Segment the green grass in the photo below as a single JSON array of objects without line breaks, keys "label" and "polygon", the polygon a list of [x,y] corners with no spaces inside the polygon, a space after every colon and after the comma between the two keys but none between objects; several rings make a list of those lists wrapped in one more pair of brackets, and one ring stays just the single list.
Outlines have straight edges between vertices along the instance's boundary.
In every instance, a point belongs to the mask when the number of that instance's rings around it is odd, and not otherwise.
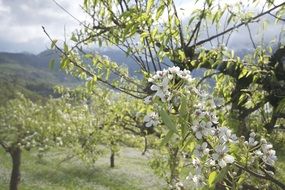
[{"label": "green grass", "polygon": [[[123,149],[119,157],[116,157],[116,167],[112,169],[109,166],[109,160],[108,155],[104,156],[97,161],[93,166],[87,165],[83,162],[77,159],[72,159],[59,164],[65,157],[64,151],[53,151],[46,154],[43,161],[39,162],[39,161],[35,153],[24,152],[22,159],[22,179],[20,187],[21,190],[84,190],[92,189],[101,190],[157,190],[166,189],[166,185],[163,180],[154,175],[153,171],[149,168],[147,156],[142,156],[140,152],[131,148],[123,148]],[[0,190],[8,189],[11,164],[9,156],[0,149]]]},{"label": "green grass", "polygon": [[[158,190],[167,189],[167,186],[164,180],[154,175],[148,164],[148,156],[142,156],[140,152],[133,148],[122,148],[120,155],[116,157],[116,167],[112,169],[109,166],[109,155],[102,156],[94,165],[88,165],[79,159],[73,158],[61,163],[66,157],[68,155],[66,150],[60,149],[47,152],[42,160],[39,160],[35,152],[28,152],[24,151],[22,157],[22,167],[21,165],[22,180],[20,186],[20,190]],[[10,156],[0,149],[0,190],[8,189],[9,183],[11,165]],[[285,182],[285,151],[277,151],[278,159],[276,166],[277,171],[275,177],[281,181]]]}]

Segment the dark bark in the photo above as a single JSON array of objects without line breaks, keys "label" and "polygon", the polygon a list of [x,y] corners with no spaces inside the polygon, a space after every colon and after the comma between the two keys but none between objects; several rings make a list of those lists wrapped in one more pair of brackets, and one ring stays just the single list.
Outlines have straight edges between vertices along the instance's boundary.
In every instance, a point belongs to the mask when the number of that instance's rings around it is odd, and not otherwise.
[{"label": "dark bark", "polygon": [[21,177],[20,173],[21,157],[21,149],[17,147],[16,148],[12,148],[9,152],[11,156],[12,160],[12,171],[10,181],[10,190],[18,190],[19,185]]},{"label": "dark bark", "polygon": [[145,155],[146,151],[147,153],[148,143],[147,138],[148,137],[144,136],[144,149],[142,153],[142,155]]},{"label": "dark bark", "polygon": [[171,186],[175,186],[176,182],[179,180],[179,170],[178,168],[180,160],[178,153],[179,152],[179,148],[177,147],[168,147],[169,150],[168,150],[170,154],[169,162],[170,172],[170,176],[169,183]]},{"label": "dark bark", "polygon": [[110,160],[110,167],[113,168],[115,167],[115,155],[114,151],[111,151]]}]

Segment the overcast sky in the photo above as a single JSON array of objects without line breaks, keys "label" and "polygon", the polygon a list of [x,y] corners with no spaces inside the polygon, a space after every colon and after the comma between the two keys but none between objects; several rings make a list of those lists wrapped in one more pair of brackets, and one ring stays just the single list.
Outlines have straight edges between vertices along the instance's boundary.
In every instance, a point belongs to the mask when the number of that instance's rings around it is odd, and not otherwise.
[{"label": "overcast sky", "polygon": [[[77,22],[64,12],[51,0],[0,0],[0,51],[15,52],[30,52],[37,53],[42,51],[49,47],[49,42],[43,31],[41,26],[44,26],[53,38],[63,38],[64,34],[64,27],[67,34],[74,30],[78,26]],[[62,5],[75,16],[82,17],[81,11],[79,6],[80,0],[57,0]]]},{"label": "overcast sky", "polygon": [[[67,14],[51,0],[0,0],[0,51],[13,52],[27,52],[38,53],[48,48],[50,43],[43,31],[41,26],[44,26],[53,39],[63,39],[64,31],[69,35],[74,29],[79,27],[77,21],[72,18]],[[79,19],[85,20],[79,5],[83,0],[57,0],[61,5]],[[246,47],[250,44],[249,38],[240,33],[232,39],[232,44]],[[190,0],[176,0],[178,7],[186,8],[191,7],[189,4]],[[269,34],[276,33],[276,27],[270,27],[271,33],[269,30]]]}]

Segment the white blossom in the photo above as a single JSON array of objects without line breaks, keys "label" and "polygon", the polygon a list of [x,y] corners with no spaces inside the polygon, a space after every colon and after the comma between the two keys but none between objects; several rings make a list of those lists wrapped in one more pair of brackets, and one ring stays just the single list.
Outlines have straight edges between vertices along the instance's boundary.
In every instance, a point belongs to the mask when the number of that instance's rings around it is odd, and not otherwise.
[{"label": "white blossom", "polygon": [[272,144],[262,144],[261,147],[262,154],[261,157],[263,161],[267,164],[272,165],[274,165],[276,160],[277,160],[276,153],[276,151],[271,148],[273,148]]},{"label": "white blossom", "polygon": [[175,186],[177,190],[181,190],[184,189],[184,184],[181,182],[177,182],[175,185]]},{"label": "white blossom", "polygon": [[192,160],[192,164],[195,170],[194,169],[195,174],[201,174],[202,172],[202,167],[201,160],[200,159],[196,157],[197,158],[193,158]]},{"label": "white blossom", "polygon": [[186,179],[191,180],[193,183],[195,187],[195,188],[199,189],[206,185],[205,181],[204,176],[199,174],[198,175],[194,174],[196,175],[189,174]]},{"label": "white blossom", "polygon": [[233,142],[233,143],[237,142],[237,136],[234,134],[232,134],[231,130],[226,127],[221,127],[217,129],[217,134],[219,139],[222,144],[228,142]]},{"label": "white blossom", "polygon": [[192,76],[191,78],[191,74],[189,70],[184,69],[184,70],[177,73],[178,77],[179,77],[189,82],[193,81]]},{"label": "white blossom", "polygon": [[144,117],[144,122],[147,124],[145,125],[146,127],[157,126],[159,123],[158,117],[157,113],[153,112],[150,113]]},{"label": "white blossom", "polygon": [[255,138],[256,134],[253,132],[251,132],[250,135],[248,142],[248,145],[252,147],[256,146],[258,143],[259,142],[255,140]]},{"label": "white blossom", "polygon": [[162,100],[160,101],[164,102],[168,101],[170,96],[170,92],[168,90],[168,86],[169,80],[168,78],[164,78],[161,84],[154,84],[151,86],[151,90],[154,91],[156,91],[153,97],[159,96],[158,97]]},{"label": "white blossom", "polygon": [[147,104],[151,103],[153,97],[152,96],[148,96],[144,99],[144,103]]},{"label": "white blossom", "polygon": [[228,150],[227,146],[223,145],[219,145],[215,148],[215,152],[212,156],[214,160],[216,160],[221,168],[225,167],[228,163],[233,163],[234,161],[234,157],[228,154],[225,154],[229,151]]},{"label": "white blossom", "polygon": [[255,150],[257,151],[254,151],[254,154],[259,157],[260,157],[264,154],[259,150]]},{"label": "white blossom", "polygon": [[197,145],[194,151],[194,155],[200,158],[201,157],[208,154],[209,152],[209,148],[207,148],[207,145],[209,145],[205,142],[203,142],[202,145]]},{"label": "white blossom", "polygon": [[203,136],[207,136],[213,134],[214,130],[213,126],[212,128],[212,123],[210,122],[201,121],[201,122],[194,121],[193,124],[192,129],[195,134],[196,138],[198,139],[202,139]]},{"label": "white blossom", "polygon": [[178,74],[180,72],[180,68],[176,66],[172,67],[168,69],[171,74]]}]

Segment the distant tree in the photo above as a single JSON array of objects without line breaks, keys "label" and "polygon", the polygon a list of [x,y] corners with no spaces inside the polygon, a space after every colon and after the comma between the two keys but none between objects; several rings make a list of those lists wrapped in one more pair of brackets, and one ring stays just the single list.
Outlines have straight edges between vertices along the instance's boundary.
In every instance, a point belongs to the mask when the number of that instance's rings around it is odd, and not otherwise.
[{"label": "distant tree", "polygon": [[41,143],[43,139],[41,138],[43,137],[36,120],[35,119],[39,113],[40,107],[24,97],[22,94],[18,94],[16,99],[9,100],[4,107],[3,104],[0,108],[0,143],[2,147],[6,152],[10,154],[12,161],[12,170],[10,184],[10,190],[17,190],[20,180],[20,175],[21,155],[22,149],[30,150],[32,147],[44,148],[44,144]]},{"label": "distant tree", "polygon": [[[86,156],[90,159],[95,159],[98,157],[96,153],[97,140],[101,133],[94,133],[96,129],[93,122],[94,118],[90,113],[88,106],[82,102],[78,105],[74,104],[73,105],[68,102],[69,97],[63,97],[56,99],[50,99],[43,105],[37,104],[26,98],[21,94],[17,94],[15,99],[10,100],[4,105],[0,106],[0,146],[11,156],[12,162],[12,170],[10,184],[10,190],[17,190],[21,179],[20,171],[21,159],[21,154],[23,150],[27,150],[36,149],[40,154],[52,147],[62,146],[69,147],[76,153],[76,156],[85,156],[92,153],[92,156]],[[93,132],[95,135],[91,136],[89,135]]]}]

